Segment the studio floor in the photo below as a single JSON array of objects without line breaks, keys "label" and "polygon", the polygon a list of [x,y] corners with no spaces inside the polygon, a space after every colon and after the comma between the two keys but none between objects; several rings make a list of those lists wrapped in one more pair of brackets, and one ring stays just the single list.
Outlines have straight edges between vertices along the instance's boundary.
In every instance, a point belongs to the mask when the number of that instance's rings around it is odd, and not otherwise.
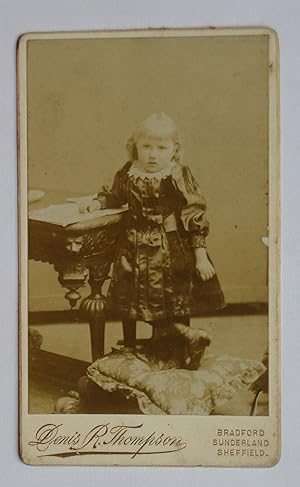
[{"label": "studio floor", "polygon": [[[191,327],[202,328],[210,332],[213,338],[207,353],[215,355],[230,355],[248,359],[262,360],[264,354],[268,346],[268,330],[267,315],[249,315],[245,316],[231,316],[196,318],[191,319]],[[50,352],[88,362],[91,361],[90,341],[88,324],[74,323],[35,325],[32,327],[40,332],[43,338],[41,349]],[[70,388],[65,389],[65,385],[42,377],[32,377],[29,383],[29,413],[36,414],[52,413],[57,399],[67,393]],[[238,415],[249,415],[253,395],[245,388],[223,406],[221,414]],[[105,353],[110,352],[112,346],[116,345],[122,338],[122,327],[120,322],[108,322],[106,326],[105,341]],[[141,339],[150,337],[152,333],[151,327],[143,323],[138,323],[137,330],[137,337]],[[268,404],[267,397],[262,397],[256,414],[261,415],[268,415]]]}]

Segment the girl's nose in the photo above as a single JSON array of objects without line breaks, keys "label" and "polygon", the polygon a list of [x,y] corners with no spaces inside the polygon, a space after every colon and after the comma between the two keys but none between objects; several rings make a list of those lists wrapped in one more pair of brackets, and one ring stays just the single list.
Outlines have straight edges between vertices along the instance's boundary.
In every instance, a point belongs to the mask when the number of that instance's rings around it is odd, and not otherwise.
[{"label": "girl's nose", "polygon": [[155,148],[151,148],[149,154],[150,158],[155,158],[156,156],[156,150]]}]

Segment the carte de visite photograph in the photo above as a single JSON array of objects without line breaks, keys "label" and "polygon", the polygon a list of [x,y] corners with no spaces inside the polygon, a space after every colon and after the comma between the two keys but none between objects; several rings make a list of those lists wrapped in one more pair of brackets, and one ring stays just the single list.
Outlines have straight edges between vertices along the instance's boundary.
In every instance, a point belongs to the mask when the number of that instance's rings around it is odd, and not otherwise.
[{"label": "carte de visite photograph", "polygon": [[[141,464],[270,465],[279,454],[279,232],[279,175],[278,40],[271,28],[241,29],[195,29],[36,33],[22,35],[18,45],[20,288],[20,388],[21,454],[26,463],[99,464]],[[194,447],[201,432],[207,435],[209,455],[203,459]]]}]

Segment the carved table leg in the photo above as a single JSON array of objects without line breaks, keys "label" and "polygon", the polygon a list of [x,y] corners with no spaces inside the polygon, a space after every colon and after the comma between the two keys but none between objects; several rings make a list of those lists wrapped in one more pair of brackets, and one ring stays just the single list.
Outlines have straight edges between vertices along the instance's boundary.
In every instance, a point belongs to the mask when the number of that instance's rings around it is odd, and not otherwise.
[{"label": "carved table leg", "polygon": [[83,263],[79,261],[75,261],[73,262],[68,262],[57,264],[55,265],[55,269],[58,273],[58,279],[62,287],[69,289],[65,296],[65,297],[69,302],[71,309],[74,309],[81,298],[81,296],[78,290],[85,285],[86,280],[88,272]]},{"label": "carved table leg", "polygon": [[89,321],[91,341],[92,355],[92,360],[94,361],[98,358],[104,356],[104,350],[105,328],[105,320],[104,316],[99,316],[99,315],[95,318],[90,318]]},{"label": "carved table leg", "polygon": [[132,319],[127,319],[129,320],[123,320],[122,324],[123,326],[124,347],[136,347],[136,321]]},{"label": "carved table leg", "polygon": [[90,267],[90,275],[89,282],[91,289],[91,294],[81,302],[80,309],[84,316],[88,319],[90,327],[92,358],[93,361],[104,355],[104,342],[105,320],[105,311],[104,313],[106,298],[102,294],[102,287],[107,277],[108,279],[109,265],[102,265]]}]

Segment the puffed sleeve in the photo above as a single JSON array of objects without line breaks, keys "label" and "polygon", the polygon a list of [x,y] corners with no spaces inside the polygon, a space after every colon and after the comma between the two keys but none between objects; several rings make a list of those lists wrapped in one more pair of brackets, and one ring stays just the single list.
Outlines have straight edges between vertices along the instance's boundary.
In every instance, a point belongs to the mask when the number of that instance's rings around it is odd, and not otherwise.
[{"label": "puffed sleeve", "polygon": [[103,187],[101,191],[97,195],[97,199],[100,203],[102,209],[107,208],[119,208],[123,205],[127,203],[127,197],[125,183],[125,178],[127,173],[128,167],[128,162],[124,167],[117,172],[114,177],[113,182],[111,189],[107,187]]},{"label": "puffed sleeve", "polygon": [[173,182],[177,190],[182,194],[184,203],[181,210],[180,219],[185,230],[191,233],[193,247],[206,247],[206,243],[205,238],[208,234],[209,230],[209,224],[206,217],[206,211],[207,207],[205,199],[201,192],[198,184],[188,167],[177,164],[172,173]]}]

